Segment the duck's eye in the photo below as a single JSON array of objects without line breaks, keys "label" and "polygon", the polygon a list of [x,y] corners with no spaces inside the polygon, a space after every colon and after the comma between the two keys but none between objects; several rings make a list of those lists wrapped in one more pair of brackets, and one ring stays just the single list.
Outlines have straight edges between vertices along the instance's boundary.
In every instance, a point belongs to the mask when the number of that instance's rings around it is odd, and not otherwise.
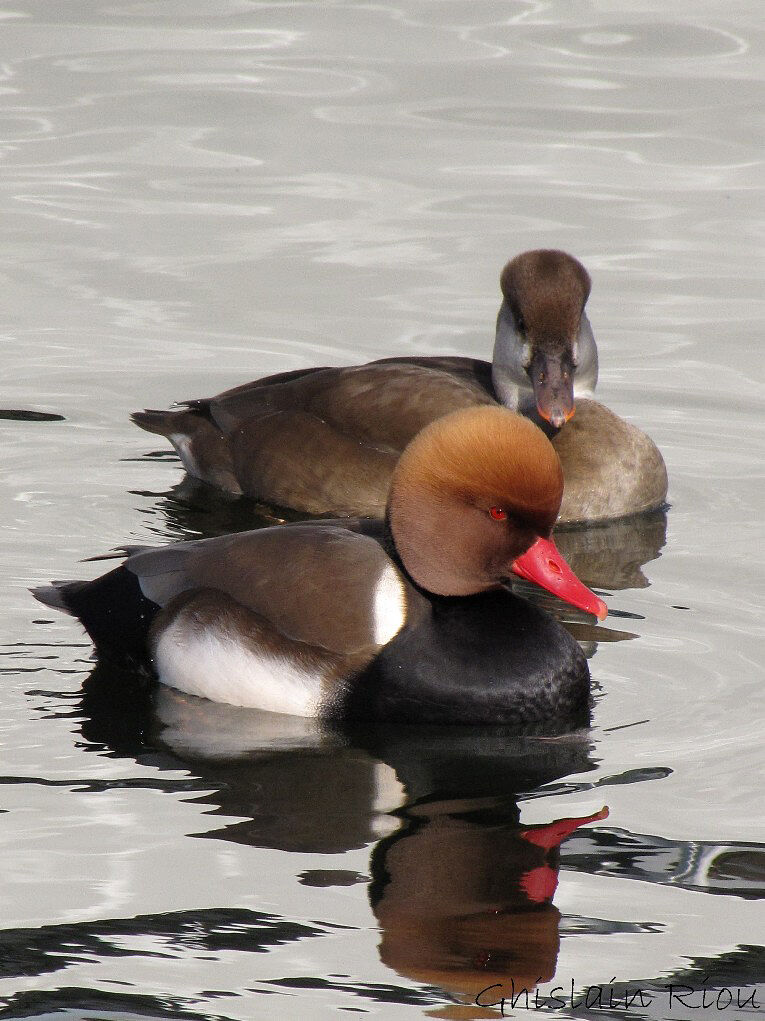
[{"label": "duck's eye", "polygon": [[520,333],[525,333],[526,329],[525,321],[522,316],[518,315],[516,319],[516,323],[517,329]]},{"label": "duck's eye", "polygon": [[499,521],[506,520],[507,516],[507,512],[502,508],[497,506],[493,506],[489,509],[489,513],[492,519]]}]

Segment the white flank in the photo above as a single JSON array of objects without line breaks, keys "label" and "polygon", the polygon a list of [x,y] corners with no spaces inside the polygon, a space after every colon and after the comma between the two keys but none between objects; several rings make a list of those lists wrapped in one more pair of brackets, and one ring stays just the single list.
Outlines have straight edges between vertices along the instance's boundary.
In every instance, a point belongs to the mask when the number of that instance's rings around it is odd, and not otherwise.
[{"label": "white flank", "polygon": [[378,579],[373,599],[374,637],[376,644],[381,646],[387,644],[401,629],[406,622],[407,612],[405,587],[400,576],[393,564],[388,564]]},{"label": "white flank", "polygon": [[164,684],[190,694],[227,704],[307,717],[317,715],[321,693],[321,673],[304,669],[297,663],[286,658],[253,651],[240,646],[233,637],[208,630],[201,634],[177,622],[170,625],[157,640],[154,652],[154,663],[159,678]]}]

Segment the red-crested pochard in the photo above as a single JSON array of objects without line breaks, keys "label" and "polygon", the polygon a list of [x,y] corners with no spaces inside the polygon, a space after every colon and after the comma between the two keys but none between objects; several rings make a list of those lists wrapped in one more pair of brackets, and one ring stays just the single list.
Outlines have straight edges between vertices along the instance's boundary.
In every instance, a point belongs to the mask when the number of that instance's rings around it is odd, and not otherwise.
[{"label": "red-crested pochard", "polygon": [[464,409],[433,421],[406,447],[393,474],[385,520],[304,522],[130,552],[124,564],[92,582],[62,582],[34,591],[39,600],[80,617],[99,652],[148,663],[164,684],[217,701],[293,714],[384,720],[529,724],[587,716],[590,672],[578,644],[552,617],[505,588],[512,571],[533,580],[602,620],[607,606],[579,582],[547,539],[558,514],[564,484],[559,460],[545,434],[525,418],[497,406]]},{"label": "red-crested pochard", "polygon": [[299,369],[262,378],[207,399],[186,402],[182,410],[136,412],[131,418],[143,429],[169,438],[189,474],[233,494],[310,514],[383,515],[393,469],[404,446],[430,421],[459,408],[500,403],[531,418],[549,434],[562,462],[565,484],[559,524],[597,522],[623,517],[663,506],[667,493],[667,474],[661,454],[648,436],[590,397],[597,381],[599,356],[584,308],[591,288],[589,274],[575,258],[559,250],[522,252],[505,266],[501,275],[502,303],[498,314],[493,363],[457,356],[388,358],[358,366]]}]

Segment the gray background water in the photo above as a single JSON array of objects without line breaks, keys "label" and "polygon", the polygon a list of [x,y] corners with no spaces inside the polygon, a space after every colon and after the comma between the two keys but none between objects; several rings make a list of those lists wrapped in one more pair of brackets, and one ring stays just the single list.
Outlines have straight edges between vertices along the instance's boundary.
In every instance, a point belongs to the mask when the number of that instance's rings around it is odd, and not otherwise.
[{"label": "gray background water", "polygon": [[[594,277],[589,311],[601,351],[600,399],[653,435],[666,457],[671,483],[668,523],[631,556],[632,535],[604,538],[630,567],[608,601],[616,612],[598,631],[580,622],[599,695],[589,772],[548,783],[520,801],[523,825],[590,813],[609,803],[610,817],[567,841],[555,904],[563,916],[555,982],[586,984],[718,972],[718,985],[765,988],[762,929],[763,539],[763,9],[759,0],[608,0],[404,0],[400,3],[254,3],[244,0],[126,3],[27,1],[0,10],[0,209],[3,225],[2,407],[59,414],[65,421],[0,420],[3,578],[2,913],[0,996],[12,1012],[42,1013],[57,1006],[162,1016],[323,1017],[343,1008],[394,1016],[480,1016],[445,1006],[457,989],[428,971],[429,947],[405,967],[388,952],[364,883],[375,842],[402,825],[392,810],[413,792],[388,756],[321,747],[308,732],[270,735],[261,719],[164,701],[164,735],[122,745],[84,726],[77,693],[90,668],[90,648],[76,624],[33,603],[26,588],[51,578],[93,575],[102,566],[77,562],[123,543],[163,541],[218,527],[209,505],[185,517],[179,463],[128,422],[129,411],[211,393],[270,371],[419,351],[490,355],[501,265],[526,247],[561,247],[579,256]],[[209,758],[269,744],[272,751],[223,768]],[[675,1018],[663,998],[646,1013]]]}]

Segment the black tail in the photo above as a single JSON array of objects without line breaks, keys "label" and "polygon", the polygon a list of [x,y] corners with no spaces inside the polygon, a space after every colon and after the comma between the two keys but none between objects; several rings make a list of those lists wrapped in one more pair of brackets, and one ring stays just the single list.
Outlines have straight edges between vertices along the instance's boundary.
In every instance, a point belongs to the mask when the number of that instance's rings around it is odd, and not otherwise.
[{"label": "black tail", "polygon": [[129,659],[137,663],[147,663],[146,640],[150,625],[160,607],[142,594],[138,577],[123,565],[92,581],[55,582],[49,586],[42,586],[31,591],[36,598],[46,605],[74,615],[80,620],[93,641],[99,655]]},{"label": "black tail", "polygon": [[178,431],[174,421],[184,413],[146,409],[145,411],[132,413],[130,417],[135,424],[146,431],[167,437],[172,431]]},{"label": "black tail", "polygon": [[75,581],[54,581],[50,585],[40,586],[30,589],[31,593],[37,600],[45,605],[71,614],[73,612],[66,601],[66,590],[86,583]]}]

